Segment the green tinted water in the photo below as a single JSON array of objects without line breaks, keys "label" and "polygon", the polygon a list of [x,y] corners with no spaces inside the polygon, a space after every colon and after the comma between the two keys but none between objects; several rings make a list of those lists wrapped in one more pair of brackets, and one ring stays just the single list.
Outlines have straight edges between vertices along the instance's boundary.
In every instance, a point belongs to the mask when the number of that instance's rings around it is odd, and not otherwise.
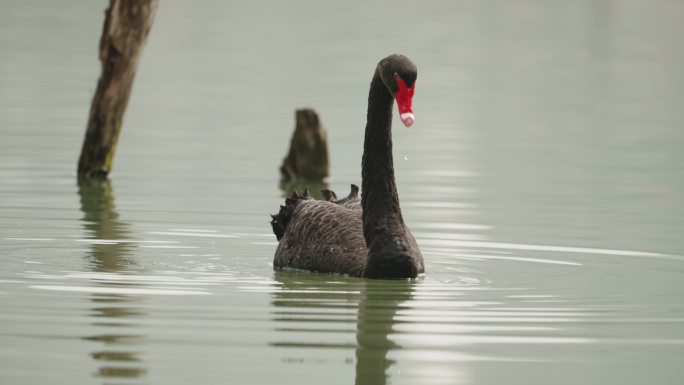
[{"label": "green tinted water", "polygon": [[[684,349],[684,116],[680,110],[684,94],[683,4],[666,0],[611,2],[378,2],[371,4],[284,2],[252,3],[162,1],[136,81],[110,183],[78,185],[73,176],[99,66],[96,53],[105,3],[4,1],[0,15],[0,376],[1,384],[276,383],[327,384],[680,384]],[[319,112],[330,137],[332,188],[345,191],[350,183],[360,183],[360,162],[368,85],[377,60],[395,51],[407,54],[420,67],[415,100],[416,123],[410,130],[395,124],[394,155],[402,209],[425,255],[427,275],[413,282],[382,282],[296,272],[274,272],[270,264],[276,243],[267,221],[281,202],[277,169],[289,143],[295,107],[312,106]]]}]

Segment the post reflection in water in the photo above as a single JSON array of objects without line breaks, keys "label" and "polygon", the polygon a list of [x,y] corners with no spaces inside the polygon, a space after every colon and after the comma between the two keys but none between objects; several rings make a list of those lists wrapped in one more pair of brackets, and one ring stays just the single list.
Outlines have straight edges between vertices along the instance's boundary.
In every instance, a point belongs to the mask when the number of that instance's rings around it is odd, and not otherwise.
[{"label": "post reflection in water", "polygon": [[119,242],[129,237],[130,232],[127,224],[119,220],[119,215],[116,210],[112,186],[110,180],[79,180],[79,194],[82,211],[84,215],[82,221],[87,234],[98,242],[92,242],[91,257],[94,271],[101,272],[117,272],[130,269],[135,262],[130,258],[132,246],[129,242]]},{"label": "post reflection in water", "polygon": [[[113,189],[110,180],[80,180],[79,185],[79,193],[84,226],[89,238],[93,239],[89,255],[92,261],[92,271],[102,275],[96,275],[92,284],[108,288],[117,287],[130,288],[136,284],[116,279],[116,275],[107,275],[126,271],[135,267],[135,262],[132,257],[133,246],[129,241],[130,236],[129,225],[119,220],[119,216],[116,210]],[[93,305],[91,316],[94,320],[91,325],[106,332],[97,335],[83,336],[85,340],[97,341],[102,348],[92,352],[91,357],[102,364],[95,375],[106,379],[119,378],[138,378],[147,375],[147,369],[143,366],[139,353],[130,349],[135,346],[141,344],[144,335],[135,333],[138,326],[133,320],[146,315],[137,298],[123,294],[110,294],[94,293],[91,299]]]},{"label": "post reflection in water", "polygon": [[[281,290],[275,291],[272,303],[275,309],[274,314],[283,340],[271,343],[272,346],[288,348],[306,348],[315,349],[326,348],[353,349],[355,353],[354,358],[348,357],[348,363],[355,361],[355,384],[384,384],[389,383],[391,368],[394,363],[388,356],[389,351],[402,348],[391,340],[396,313],[404,302],[411,300],[414,282],[408,281],[374,281],[304,272],[285,271],[275,273],[275,280],[281,283]],[[286,361],[301,362],[307,359],[299,357],[287,358]],[[354,323],[356,328],[340,326]],[[315,340],[320,336],[324,336],[325,340]],[[355,338],[349,339],[350,334],[355,334]]]}]

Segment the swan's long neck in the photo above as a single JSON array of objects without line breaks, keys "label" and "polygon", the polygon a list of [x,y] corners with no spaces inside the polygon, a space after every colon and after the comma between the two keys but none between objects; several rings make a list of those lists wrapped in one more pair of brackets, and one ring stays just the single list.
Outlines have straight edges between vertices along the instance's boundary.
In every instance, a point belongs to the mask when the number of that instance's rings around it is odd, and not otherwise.
[{"label": "swan's long neck", "polygon": [[405,243],[406,233],[396,188],[393,165],[391,129],[392,111],[394,99],[376,71],[371,84],[368,105],[367,125],[365,131],[364,151],[362,165],[362,200],[364,237],[369,250],[369,255],[367,265],[367,272],[376,270],[383,266],[399,263],[406,258],[406,250]]}]

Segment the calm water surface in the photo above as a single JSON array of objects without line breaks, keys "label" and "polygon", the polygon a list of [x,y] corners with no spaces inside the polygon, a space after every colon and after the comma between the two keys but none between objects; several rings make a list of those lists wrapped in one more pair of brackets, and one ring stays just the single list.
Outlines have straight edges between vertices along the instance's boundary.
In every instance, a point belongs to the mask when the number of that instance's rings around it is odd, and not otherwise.
[{"label": "calm water surface", "polygon": [[[464,1],[344,3],[294,2],[162,1],[137,77],[110,183],[76,184],[74,172],[99,67],[96,55],[105,2],[3,0],[0,26],[0,383],[5,384],[591,384],[681,384],[684,352],[684,84],[684,5],[677,1]],[[298,272],[274,272],[270,263],[276,244],[267,222],[282,200],[276,169],[285,153],[296,107],[312,106],[319,112],[331,138],[332,187],[338,191],[358,182],[368,86],[376,61],[394,51],[408,54],[419,66],[414,127],[394,129],[395,165],[403,211],[425,255],[427,274],[413,282],[384,282]]]}]

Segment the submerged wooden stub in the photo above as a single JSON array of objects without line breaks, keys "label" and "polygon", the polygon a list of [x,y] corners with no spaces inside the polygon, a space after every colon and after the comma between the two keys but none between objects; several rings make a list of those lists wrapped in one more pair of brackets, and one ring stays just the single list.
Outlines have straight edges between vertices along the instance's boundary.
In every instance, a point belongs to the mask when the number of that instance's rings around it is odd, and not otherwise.
[{"label": "submerged wooden stub", "polygon": [[159,0],[110,0],[110,5],[105,14],[105,21],[101,38],[99,55],[102,66],[102,70],[95,94],[92,101],[86,133],[78,166],[79,178],[84,177],[105,178],[111,170],[115,149],[139,60],[153,21]]},{"label": "submerged wooden stub", "polygon": [[132,256],[134,249],[130,243],[111,240],[131,239],[130,226],[126,223],[120,220],[116,207],[114,193],[110,179],[80,178],[78,182],[78,193],[80,197],[81,209],[83,216],[81,221],[85,230],[93,239],[103,241],[91,243],[88,255],[93,271],[108,272],[117,272],[132,269],[135,265],[135,261]]},{"label": "submerged wooden stub", "polygon": [[311,109],[300,109],[296,111],[296,126],[291,140],[289,152],[285,158],[280,169],[284,181],[295,181],[299,180],[316,181],[321,181],[329,175],[329,162],[328,155],[327,134],[320,122],[318,115]]}]

